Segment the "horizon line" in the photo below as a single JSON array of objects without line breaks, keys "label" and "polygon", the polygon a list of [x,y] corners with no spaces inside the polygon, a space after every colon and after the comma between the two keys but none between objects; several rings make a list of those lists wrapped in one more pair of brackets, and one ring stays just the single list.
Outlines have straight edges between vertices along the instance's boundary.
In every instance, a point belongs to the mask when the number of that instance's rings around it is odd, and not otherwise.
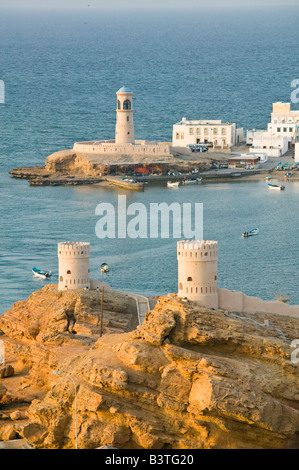
[{"label": "horizon line", "polygon": [[284,8],[288,6],[299,7],[298,1],[293,0],[293,2],[281,4],[272,3],[266,4],[257,3],[239,4],[230,4],[222,5],[224,4],[208,5],[186,6],[152,6],[129,6],[125,7],[119,6],[112,7],[100,6],[74,6],[70,7],[60,6],[62,7],[55,6],[51,7],[47,6],[8,6],[10,7],[0,5],[0,10],[15,11],[34,10],[38,11],[45,10],[59,11],[64,10],[70,11],[77,10],[94,10],[121,11],[134,10],[139,11],[148,10],[153,11],[157,10],[159,11],[163,10],[168,11],[178,10],[182,11],[191,10],[198,10],[205,9],[207,10],[233,8],[237,10],[247,8],[251,9],[272,8]]}]

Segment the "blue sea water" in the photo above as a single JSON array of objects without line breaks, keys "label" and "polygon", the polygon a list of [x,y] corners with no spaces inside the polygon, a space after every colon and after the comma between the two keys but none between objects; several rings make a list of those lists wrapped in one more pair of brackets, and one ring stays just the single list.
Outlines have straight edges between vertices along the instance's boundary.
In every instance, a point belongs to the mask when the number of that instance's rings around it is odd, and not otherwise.
[{"label": "blue sea water", "polygon": [[[29,297],[31,292],[43,286],[45,282],[32,278],[31,267],[36,266],[54,271],[53,283],[57,281],[57,242],[67,240],[82,240],[92,242],[91,278],[101,278],[98,265],[105,260],[112,268],[106,279],[115,288],[153,295],[177,291],[176,240],[100,239],[95,236],[96,215],[95,208],[99,202],[115,202],[118,192],[114,189],[105,189],[98,187],[30,187],[27,181],[12,179],[8,173],[13,167],[41,165],[50,153],[73,146],[74,141],[113,138],[115,125],[116,91],[124,84],[133,90],[135,134],[137,139],[171,140],[173,124],[185,116],[190,119],[208,118],[234,122],[245,129],[265,128],[270,119],[272,103],[276,101],[290,101],[291,81],[299,77],[298,30],[299,9],[295,6],[286,8],[179,11],[99,11],[88,9],[80,11],[0,11],[0,79],[5,82],[5,104],[0,104],[0,204],[1,210],[0,255],[0,315],[16,301]],[[202,202],[204,206],[204,237],[219,241],[219,285],[272,300],[277,291],[288,293],[292,303],[299,303],[298,282],[298,209],[299,183],[289,182],[286,192],[276,194],[266,191],[264,182],[205,185],[173,191],[160,187],[148,187],[144,193],[128,193],[128,202],[144,202],[148,208],[150,202]],[[260,236],[245,240],[241,238],[242,230],[255,226],[260,228]]]}]

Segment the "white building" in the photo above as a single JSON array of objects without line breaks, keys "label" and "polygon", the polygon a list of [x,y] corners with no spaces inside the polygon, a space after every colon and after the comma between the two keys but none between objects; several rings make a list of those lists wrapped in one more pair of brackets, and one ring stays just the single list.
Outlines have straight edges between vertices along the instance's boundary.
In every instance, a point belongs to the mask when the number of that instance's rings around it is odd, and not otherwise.
[{"label": "white building", "polygon": [[186,297],[200,305],[205,307],[218,309],[217,267],[218,251],[218,243],[215,241],[204,241],[184,240],[177,243],[178,277],[178,296],[182,298]]},{"label": "white building", "polygon": [[267,152],[267,156],[280,157],[286,153],[298,139],[299,133],[299,110],[291,110],[291,103],[286,103],[277,102],[273,104],[273,109],[271,115],[271,121],[267,126],[267,130],[255,130],[247,131],[246,143],[251,146],[250,153]]},{"label": "white building", "polygon": [[133,109],[132,98],[133,92],[128,88],[124,86],[120,88],[116,94],[117,96],[116,125],[115,134],[115,144],[135,143],[135,136],[133,118]]},{"label": "white building", "polygon": [[268,131],[275,135],[283,137],[287,137],[289,144],[294,144],[296,140],[299,135],[299,110],[291,110],[291,103],[275,102],[277,103],[273,103],[273,110],[271,114],[271,123],[268,124]]},{"label": "white building", "polygon": [[268,157],[280,157],[285,154],[288,150],[288,144],[289,140],[286,136],[278,135],[274,135],[271,131],[259,130],[252,130],[247,132],[247,139],[246,141],[247,145],[250,145],[249,152],[256,154],[267,154]]},{"label": "white building", "polygon": [[299,142],[296,142],[295,145],[295,162],[298,163],[299,161]]},{"label": "white building", "polygon": [[116,93],[117,97],[116,112],[115,139],[75,142],[73,148],[76,152],[80,152],[88,154],[94,154],[114,156],[120,156],[124,157],[124,161],[130,161],[131,157],[140,157],[140,162],[144,156],[152,156],[156,159],[171,156],[171,145],[167,142],[158,142],[142,140],[135,140],[135,135],[133,117],[133,92],[127,87],[123,85]]},{"label": "white building", "polygon": [[236,124],[234,123],[224,123],[220,120],[187,120],[184,116],[181,121],[173,125],[173,134],[172,145],[175,147],[185,147],[191,144],[204,143],[213,148],[221,150],[222,149],[229,149],[243,140],[244,136],[243,129],[237,129]]},{"label": "white building", "polygon": [[59,275],[58,290],[62,291],[67,290],[71,290],[83,288],[90,289],[90,283],[89,265],[90,255],[90,243],[84,242],[63,242],[58,244]]}]

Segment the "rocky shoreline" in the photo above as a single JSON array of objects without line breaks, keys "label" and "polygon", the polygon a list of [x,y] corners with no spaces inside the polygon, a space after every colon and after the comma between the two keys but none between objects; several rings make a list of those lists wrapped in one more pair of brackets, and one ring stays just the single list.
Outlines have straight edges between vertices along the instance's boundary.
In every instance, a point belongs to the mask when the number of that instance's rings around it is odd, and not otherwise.
[{"label": "rocky shoreline", "polygon": [[[147,315],[142,325],[138,325],[134,300],[120,293],[105,288],[103,336],[99,333],[100,290],[59,292],[56,285],[48,285],[33,294],[27,300],[18,302],[0,318],[1,339],[5,345],[8,363],[15,369],[14,376],[1,379],[0,392],[0,440],[8,442],[15,439],[26,440],[35,448],[74,448],[77,423],[79,448],[91,449],[105,444],[122,449],[263,448],[299,448],[299,418],[298,367],[290,361],[291,348],[290,343],[299,336],[299,320],[280,315],[260,314],[252,315],[201,308],[191,302],[179,299],[174,294],[159,298],[159,302]],[[75,335],[65,331],[66,312],[73,312],[76,316]],[[54,375],[53,370],[58,370],[61,375]]]}]

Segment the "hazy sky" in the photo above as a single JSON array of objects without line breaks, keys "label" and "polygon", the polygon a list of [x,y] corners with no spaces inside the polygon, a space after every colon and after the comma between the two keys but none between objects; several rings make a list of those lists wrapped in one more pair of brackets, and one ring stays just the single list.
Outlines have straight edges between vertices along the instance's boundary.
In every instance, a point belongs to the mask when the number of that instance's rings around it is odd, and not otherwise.
[{"label": "hazy sky", "polygon": [[299,5],[299,0],[41,0],[0,0],[0,7],[5,8],[90,8],[122,8],[120,9],[132,8],[186,8],[228,6],[269,6],[273,5],[278,6]]}]

